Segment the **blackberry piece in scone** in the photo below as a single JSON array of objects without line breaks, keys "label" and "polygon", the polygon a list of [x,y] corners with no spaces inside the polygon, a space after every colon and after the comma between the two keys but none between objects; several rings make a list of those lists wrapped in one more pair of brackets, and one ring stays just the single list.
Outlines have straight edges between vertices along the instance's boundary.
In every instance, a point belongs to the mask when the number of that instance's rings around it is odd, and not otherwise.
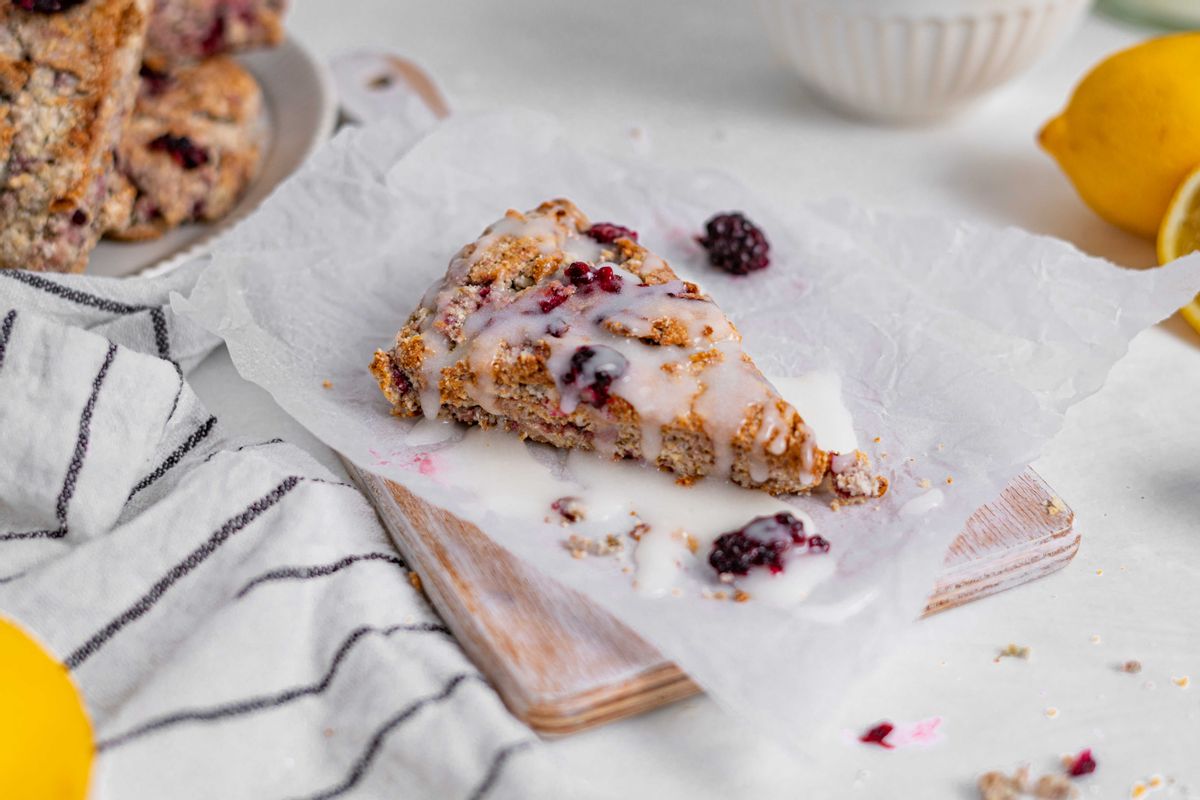
[{"label": "blackberry piece in scone", "polygon": [[113,154],[134,105],[138,87],[138,72],[147,26],[150,0],[6,0],[0,3],[0,153],[0,267],[79,273],[108,223],[104,210],[114,192]]},{"label": "blackberry piece in scone", "polygon": [[251,49],[276,46],[284,37],[283,19],[287,0],[154,0],[145,57],[146,62],[156,69],[162,70],[212,57]]},{"label": "blackberry piece in scone", "polygon": [[262,153],[261,90],[251,74],[229,57],[217,57],[164,74],[144,67],[137,105],[118,148],[118,167],[125,184],[113,206],[127,205],[127,212],[112,211],[109,215],[115,218],[107,234],[117,239],[134,240],[154,238],[181,224],[196,221],[215,221],[229,212],[257,171]]},{"label": "blackberry piece in scone", "polygon": [[614,223],[592,223],[569,201],[559,199],[524,214],[512,210],[454,257],[444,278],[430,290],[399,333],[391,350],[378,350],[370,368],[397,415],[436,417],[503,429],[562,448],[590,449],[619,458],[637,458],[673,473],[685,484],[709,476],[727,477],[739,485],[778,494],[811,491],[833,474],[832,488],[849,501],[881,495],[887,487],[861,452],[839,456],[820,450],[810,427],[765,379],[742,348],[740,335],[717,305],[693,283],[679,279],[667,263],[637,242],[637,233]]}]

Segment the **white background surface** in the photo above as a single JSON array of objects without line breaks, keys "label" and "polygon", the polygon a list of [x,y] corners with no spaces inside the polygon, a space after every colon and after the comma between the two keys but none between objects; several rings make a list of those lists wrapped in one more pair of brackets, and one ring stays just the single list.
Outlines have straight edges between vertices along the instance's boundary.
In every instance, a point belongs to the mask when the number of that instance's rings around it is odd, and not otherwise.
[{"label": "white background surface", "polygon": [[[880,660],[877,672],[848,696],[818,750],[800,755],[743,728],[703,698],[550,744],[551,753],[599,797],[969,798],[978,773],[1030,763],[1035,774],[1058,769],[1059,755],[1092,746],[1100,768],[1079,785],[1085,797],[1127,798],[1134,783],[1159,774],[1171,783],[1148,798],[1200,796],[1200,367],[1200,339],[1176,317],[1139,337],[1101,394],[1076,409],[1037,467],[1075,511],[1084,542],[1074,563],[1053,577],[915,624],[904,649]],[[693,0],[685,5],[627,0],[617,3],[445,2],[299,0],[289,22],[293,33],[324,56],[360,46],[386,48],[421,62],[441,81],[457,109],[520,105],[554,111],[566,120],[581,141],[619,152],[645,149],[666,164],[723,168],[778,202],[844,196],[868,205],[926,211],[1018,226],[1068,239],[1083,249],[1131,266],[1153,263],[1152,246],[1109,227],[1084,207],[1055,166],[1033,143],[1036,132],[1093,62],[1147,33],[1096,17],[1038,68],[963,116],[930,128],[877,128],[846,121],[813,102],[769,53],[753,5],[742,0]],[[278,410],[264,392],[238,379],[222,350],[202,366],[192,378],[203,398],[223,421],[254,435],[286,435],[335,465],[332,455]],[[882,719],[909,721],[943,716],[939,744],[886,751],[856,743],[852,737]],[[1031,661],[992,659],[1009,641],[1033,647]],[[1115,666],[1129,658],[1143,662],[1141,675],[1121,674]],[[1193,686],[1179,689],[1171,677],[1191,675]]]}]

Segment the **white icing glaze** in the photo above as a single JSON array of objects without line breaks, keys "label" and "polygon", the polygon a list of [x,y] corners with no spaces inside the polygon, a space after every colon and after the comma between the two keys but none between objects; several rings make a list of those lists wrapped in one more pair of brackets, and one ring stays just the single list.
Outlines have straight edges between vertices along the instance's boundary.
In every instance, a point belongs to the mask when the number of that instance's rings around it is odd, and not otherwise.
[{"label": "white icing glaze", "polygon": [[922,515],[941,506],[944,500],[944,493],[939,489],[932,489],[907,501],[900,509],[899,513],[903,516],[915,516]]},{"label": "white icing glaze", "polygon": [[[813,520],[805,512],[765,493],[746,490],[726,480],[710,479],[690,487],[679,486],[670,475],[631,461],[611,462],[578,451],[567,454],[565,474],[557,475],[535,457],[535,450],[546,446],[523,444],[518,438],[499,431],[471,427],[456,446],[437,453],[437,481],[463,487],[477,495],[481,507],[512,517],[560,522],[550,506],[560,497],[574,497],[584,512],[584,519],[572,524],[563,523],[559,539],[546,541],[546,546],[562,546],[572,534],[602,542],[610,533],[618,536],[626,548],[620,555],[591,557],[612,559],[612,566],[632,568],[631,584],[641,593],[660,597],[679,591],[747,589],[752,597],[773,605],[790,606],[800,602],[837,569],[835,553],[810,553],[798,547],[788,552],[785,571],[774,575],[760,569],[736,581],[735,587],[721,584],[707,561],[713,543],[720,534],[740,528],[753,518],[788,511],[803,522],[806,535],[819,533]],[[637,541],[629,535],[639,523],[644,526]]]}]

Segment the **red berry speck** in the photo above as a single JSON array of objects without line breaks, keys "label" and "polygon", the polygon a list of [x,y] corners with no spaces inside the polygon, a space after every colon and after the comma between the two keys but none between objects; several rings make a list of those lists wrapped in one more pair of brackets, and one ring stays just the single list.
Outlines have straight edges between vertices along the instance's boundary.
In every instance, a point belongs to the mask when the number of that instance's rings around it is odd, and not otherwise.
[{"label": "red berry speck", "polygon": [[600,244],[609,244],[620,238],[627,238],[635,242],[638,240],[638,234],[629,228],[613,223],[599,222],[593,224],[585,234]]},{"label": "red berry speck", "polygon": [[1073,777],[1078,777],[1089,774],[1095,771],[1097,764],[1093,757],[1091,749],[1088,748],[1081,751],[1074,759],[1068,768],[1068,774]]},{"label": "red berry speck", "polygon": [[894,729],[894,725],[889,722],[884,721],[875,726],[859,737],[859,741],[868,744],[874,744],[882,747],[886,749],[893,749],[894,746],[885,741],[886,739]]},{"label": "red berry speck", "polygon": [[547,288],[539,302],[539,308],[543,313],[547,313],[556,308],[568,299],[570,293],[567,288],[558,283],[552,283]]}]

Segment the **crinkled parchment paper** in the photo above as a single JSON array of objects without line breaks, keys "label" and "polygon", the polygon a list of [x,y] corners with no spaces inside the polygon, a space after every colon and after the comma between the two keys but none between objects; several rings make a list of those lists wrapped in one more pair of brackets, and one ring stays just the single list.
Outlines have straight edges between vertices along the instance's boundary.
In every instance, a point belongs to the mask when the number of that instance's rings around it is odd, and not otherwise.
[{"label": "crinkled parchment paper", "polygon": [[[943,220],[871,213],[845,204],[781,208],[764,205],[739,184],[718,174],[673,171],[578,151],[553,119],[497,113],[452,118],[415,143],[385,124],[344,131],[218,247],[208,270],[180,310],[225,339],[239,372],[267,389],[283,408],[336,450],[479,526],[504,546],[600,603],[659,648],[724,705],[778,731],[798,735],[826,717],[845,689],[921,611],[949,544],[975,509],[996,497],[1058,431],[1067,408],[1096,391],[1135,333],[1168,315],[1200,288],[1200,256],[1145,273],[1122,270],[1055,240]],[[376,347],[386,347],[427,286],[442,274],[451,256],[509,208],[526,209],[555,196],[571,197],[592,219],[626,223],[681,273],[699,281],[739,326],[747,348],[767,375],[792,376],[823,368],[839,372],[860,439],[893,483],[881,503],[832,512],[825,497],[798,501],[835,543],[836,573],[799,606],[720,602],[693,595],[651,598],[631,589],[629,576],[568,554],[560,527],[481,501],[476,486],[507,480],[494,470],[448,479],[413,468],[418,460],[380,457],[461,445],[407,440],[411,423],[394,419],[366,367]],[[732,278],[707,267],[691,236],[713,212],[742,209],[766,230],[773,244],[773,266],[748,278]],[[704,503],[704,481],[692,491]]]}]

